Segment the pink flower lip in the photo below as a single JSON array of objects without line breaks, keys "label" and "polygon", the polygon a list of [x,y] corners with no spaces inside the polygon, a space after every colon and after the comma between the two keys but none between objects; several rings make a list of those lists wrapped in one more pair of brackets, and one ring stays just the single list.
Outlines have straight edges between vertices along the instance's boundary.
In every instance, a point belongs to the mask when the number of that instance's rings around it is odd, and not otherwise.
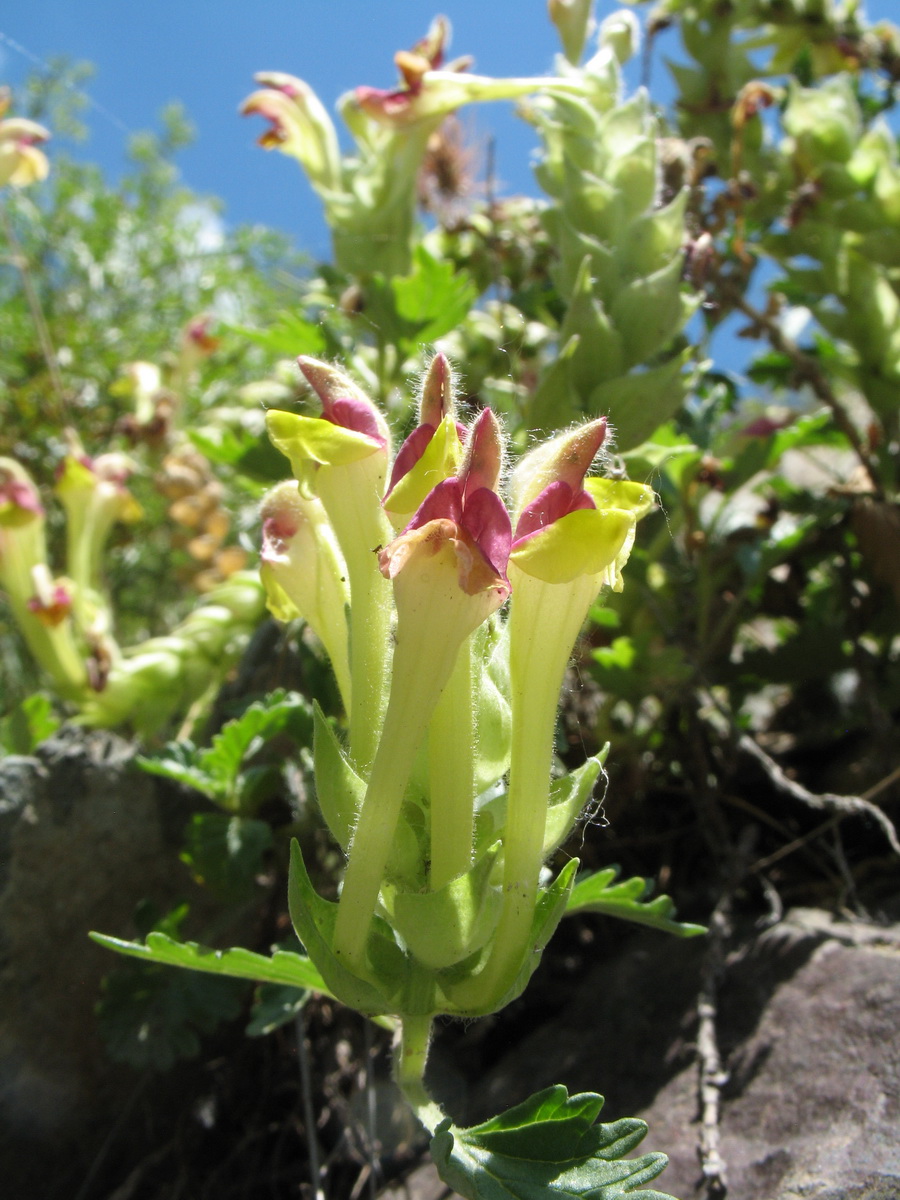
[{"label": "pink flower lip", "polygon": [[368,86],[357,86],[354,93],[358,104],[362,110],[371,114],[392,118],[403,114],[409,110],[415,97],[420,89],[421,85],[417,89],[405,88],[393,90],[380,89]]},{"label": "pink flower lip", "polygon": [[35,595],[28,600],[26,607],[34,615],[45,625],[52,628],[59,625],[68,615],[72,607],[72,597],[67,588],[61,584],[56,584],[46,597]]},{"label": "pink flower lip", "polygon": [[279,92],[293,100],[303,95],[304,91],[299,82],[291,77],[277,73],[260,73],[255,77],[257,81],[264,84],[273,90]]},{"label": "pink flower lip", "polygon": [[567,483],[561,480],[557,480],[546,487],[522,512],[517,523],[513,540],[513,546],[517,546],[554,522],[574,511],[597,508],[594,501],[583,489],[575,490]]},{"label": "pink flower lip", "polygon": [[508,586],[506,573],[512,538],[508,513],[498,495],[489,488],[480,488],[465,497],[462,481],[454,476],[436,485],[416,512],[404,533],[419,529],[432,521],[452,521],[479,552],[486,564]]},{"label": "pink flower lip", "polygon": [[499,479],[502,456],[501,432],[496,418],[490,409],[484,409],[467,435],[465,456],[458,475],[445,479],[431,490],[413,517],[404,533],[420,529],[430,521],[450,520],[458,527],[470,549],[474,549],[505,586],[509,587],[506,573],[511,544],[511,526],[508,512],[494,489]]},{"label": "pink flower lip", "polygon": [[387,427],[375,406],[365,396],[348,377],[328,364],[301,354],[296,361],[306,381],[322,403],[322,419],[349,431],[361,434],[369,439],[381,449],[387,450],[389,444]]},{"label": "pink flower lip", "polygon": [[561,518],[575,511],[596,508],[596,504],[584,488],[584,479],[606,437],[607,427],[605,418],[600,418],[559,439],[557,450],[544,469],[543,478],[551,479],[524,508],[519,516],[513,538],[513,546],[517,546]]},{"label": "pink flower lip", "polygon": [[298,533],[299,525],[290,512],[283,511],[264,519],[262,526],[262,536],[261,559],[265,562],[274,560],[286,553],[288,543]]},{"label": "pink flower lip", "polygon": [[9,477],[5,482],[0,477],[0,504],[6,504],[22,511],[31,512],[37,515],[43,515],[44,511],[37,492],[34,488],[24,481]]},{"label": "pink flower lip", "polygon": [[[391,119],[401,117],[409,111],[422,91],[427,71],[440,69],[444,65],[446,47],[450,33],[449,23],[443,17],[437,17],[427,33],[410,51],[399,51],[395,56],[395,63],[403,80],[402,85],[395,89],[380,89],[368,86],[358,86],[354,91],[356,100],[361,109],[376,117]],[[468,64],[459,63],[460,68]]]},{"label": "pink flower lip", "polygon": [[322,418],[345,429],[362,434],[377,443],[383,448],[387,448],[387,442],[380,430],[371,406],[364,401],[349,397],[328,401],[323,400]]}]

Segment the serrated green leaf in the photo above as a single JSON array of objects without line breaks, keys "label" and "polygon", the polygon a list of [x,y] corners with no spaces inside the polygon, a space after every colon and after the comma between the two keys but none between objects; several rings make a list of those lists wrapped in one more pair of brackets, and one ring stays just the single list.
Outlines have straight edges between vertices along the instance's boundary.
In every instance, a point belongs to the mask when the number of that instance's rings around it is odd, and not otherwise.
[{"label": "serrated green leaf", "polygon": [[665,893],[652,900],[645,899],[653,886],[652,882],[640,877],[632,877],[617,883],[618,867],[610,867],[577,882],[568,898],[566,916],[578,912],[598,912],[652,927],[685,938],[698,936],[707,933],[705,926],[675,921],[675,903]]},{"label": "serrated green leaf", "polygon": [[432,1157],[443,1181],[469,1200],[565,1200],[568,1196],[596,1200],[615,1200],[636,1194],[642,1200],[673,1200],[662,1193],[638,1189],[658,1176],[667,1164],[667,1156],[657,1153],[630,1159],[623,1158],[641,1142],[647,1131],[646,1123],[636,1119],[625,1119],[607,1124],[594,1124],[604,1102],[599,1094],[585,1093],[570,1097],[561,1084],[538,1093],[521,1104],[477,1126],[460,1129],[447,1120],[439,1126],[431,1142]]},{"label": "serrated green leaf", "polygon": [[430,255],[424,247],[420,246],[415,249],[413,270],[410,275],[392,279],[390,285],[394,295],[398,317],[411,328],[412,341],[429,343],[456,328],[463,320],[477,297],[477,290],[468,272],[459,270],[451,261],[443,261]]},{"label": "serrated green leaf", "polygon": [[199,765],[201,752],[188,740],[168,743],[161,752],[152,758],[143,756],[137,757],[137,764],[143,770],[148,773],[168,778],[198,791],[212,799],[217,796],[218,781]]},{"label": "serrated green leaf", "polygon": [[283,732],[291,732],[296,740],[307,741],[311,728],[311,713],[308,701],[298,694],[279,691],[249,706],[240,717],[227,723],[213,739],[210,747],[200,753],[200,767],[218,782],[221,796],[233,797],[237,780],[243,761],[259,750],[266,741]]},{"label": "serrated green leaf", "polygon": [[265,330],[259,330],[238,326],[231,327],[243,337],[267,350],[274,355],[295,358],[299,355],[319,356],[326,348],[326,339],[321,327],[292,312],[287,311],[279,314],[273,324]]},{"label": "serrated green leaf", "polygon": [[145,771],[170,778],[194,788],[218,803],[232,809],[239,806],[238,782],[244,760],[259,750],[266,741],[281,733],[287,733],[300,743],[308,742],[312,723],[312,716],[308,701],[299,694],[279,690],[250,705],[241,716],[227,723],[213,739],[210,748],[199,749],[189,741],[169,743],[156,757],[139,757],[138,764]]},{"label": "serrated green leaf", "polygon": [[148,934],[145,942],[131,942],[95,932],[88,934],[94,942],[118,953],[146,961],[212,974],[223,975],[255,981],[285,984],[301,989],[309,989],[326,995],[333,996],[318,970],[306,955],[277,949],[270,957],[239,947],[226,950],[217,950],[195,942],[180,942],[159,931]]},{"label": "serrated green leaf", "polygon": [[0,748],[14,754],[30,755],[36,746],[51,736],[59,727],[61,722],[54,712],[52,701],[48,695],[38,692],[27,697],[0,721]]},{"label": "serrated green leaf", "polygon": [[431,342],[456,328],[465,318],[477,297],[478,291],[469,273],[454,267],[452,263],[433,257],[422,245],[415,249],[412,271],[407,275],[389,277],[376,273],[367,281],[365,295],[365,316],[377,333],[380,341],[395,344],[401,360],[414,355],[420,346]]}]

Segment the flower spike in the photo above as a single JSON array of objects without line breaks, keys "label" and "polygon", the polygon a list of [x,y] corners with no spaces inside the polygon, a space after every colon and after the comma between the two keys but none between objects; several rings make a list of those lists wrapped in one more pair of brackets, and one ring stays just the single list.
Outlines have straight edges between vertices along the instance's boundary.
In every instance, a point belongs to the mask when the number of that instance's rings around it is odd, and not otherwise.
[{"label": "flower spike", "polygon": [[388,708],[353,844],[364,847],[364,854],[351,852],[335,926],[334,950],[352,969],[364,971],[367,937],[398,822],[403,796],[438,702],[453,673],[461,650],[471,634],[504,603],[510,591],[505,572],[511,537],[509,517],[497,493],[482,483],[499,475],[500,427],[490,410],[484,410],[469,435],[470,466],[434,487],[404,532],[379,554],[380,571],[392,582],[397,612],[396,640]]}]

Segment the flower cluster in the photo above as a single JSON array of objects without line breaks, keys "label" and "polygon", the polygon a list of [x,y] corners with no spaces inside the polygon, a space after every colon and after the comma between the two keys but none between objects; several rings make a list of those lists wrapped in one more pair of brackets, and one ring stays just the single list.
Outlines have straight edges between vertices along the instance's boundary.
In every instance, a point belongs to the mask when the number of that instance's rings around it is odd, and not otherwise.
[{"label": "flower cluster", "polygon": [[297,851],[292,862],[291,913],[299,936],[331,990],[361,1011],[404,1015],[493,1012],[523,988],[564,907],[576,864],[572,862],[548,888],[540,883],[544,861],[576,821],[601,767],[597,759],[551,788],[553,734],[564,671],[583,622],[603,587],[620,588],[637,521],[653,504],[644,485],[587,476],[608,432],[603,418],[562,433],[524,456],[511,475],[509,508],[501,494],[505,453],[504,429],[487,408],[466,428],[455,414],[451,364],[438,353],[423,378],[418,423],[392,460],[389,430],[377,409],[346,374],[322,362],[301,357],[300,370],[322,403],[319,417],[275,410],[268,414],[269,436],[291,462],[295,479],[274,489],[263,503],[263,576],[275,615],[305,618],[331,658],[348,714],[346,746],[319,712],[314,749],[318,801],[329,829],[349,857],[339,902],[333,905],[315,894]]},{"label": "flower cluster", "polygon": [[0,457],[0,585],[15,622],[34,660],[49,676],[59,697],[77,707],[79,722],[101,726],[129,724],[146,736],[158,733],[175,714],[185,712],[236,659],[264,611],[260,583],[248,572],[239,572],[210,592],[205,600],[165,637],[151,638],[123,651],[115,637],[112,603],[103,584],[103,558],[114,523],[135,520],[142,511],[126,485],[135,464],[125,455],[113,451],[90,458],[74,438],[57,474],[56,494],[66,513],[65,574],[57,575],[52,568],[47,542],[45,512],[37,486],[25,468],[11,458]]},{"label": "flower cluster", "polygon": [[400,78],[395,88],[358,87],[341,98],[337,105],[356,143],[353,158],[341,158],[335,126],[318,97],[303,80],[282,72],[261,72],[254,77],[261,86],[242,103],[241,114],[263,116],[270,124],[259,140],[264,149],[277,149],[298,161],[324,204],[325,215],[332,232],[336,265],[342,270],[364,276],[376,271],[402,276],[410,270],[417,194],[417,178],[431,139],[446,117],[468,103],[518,98],[555,87],[564,91],[579,86],[566,79],[542,78],[496,79],[469,73],[470,58],[444,62],[451,32],[447,18],[437,17],[426,34],[411,50],[398,52],[394,59]]}]

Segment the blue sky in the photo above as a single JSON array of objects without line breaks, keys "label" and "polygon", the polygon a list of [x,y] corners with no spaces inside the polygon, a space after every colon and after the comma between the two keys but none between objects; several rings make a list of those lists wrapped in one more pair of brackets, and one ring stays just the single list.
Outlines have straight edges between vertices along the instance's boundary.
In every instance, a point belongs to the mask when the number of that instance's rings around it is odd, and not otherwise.
[{"label": "blue sky", "polygon": [[[318,204],[296,164],[278,153],[265,154],[255,143],[265,124],[260,118],[239,118],[236,107],[253,88],[254,72],[280,69],[307,79],[330,109],[340,94],[358,83],[389,87],[394,81],[393,53],[423,35],[436,12],[445,11],[454,26],[453,54],[474,54],[477,71],[492,75],[535,74],[549,70],[558,44],[546,13],[546,0],[427,0],[157,0],[139,5],[119,0],[6,0],[0,13],[0,81],[16,85],[30,69],[59,54],[93,63],[97,73],[86,89],[94,105],[86,115],[92,137],[85,146],[63,148],[100,163],[114,178],[126,167],[125,150],[129,133],[158,126],[158,115],[167,102],[181,100],[197,130],[197,141],[178,159],[185,182],[200,193],[222,197],[229,223],[261,223],[285,230],[316,256],[328,255],[328,240]],[[534,191],[529,164],[535,137],[507,103],[466,109],[465,122],[477,139],[495,138],[497,176],[507,192]],[[897,17],[897,0],[868,0],[871,18]],[[600,18],[620,6],[611,0],[597,0]],[[667,54],[677,50],[674,35],[666,34],[662,45]],[[658,67],[653,89],[657,94],[665,72]]]},{"label": "blue sky", "polygon": [[[96,105],[87,115],[92,139],[77,152],[117,174],[123,167],[128,132],[155,127],[160,110],[168,101],[181,100],[197,130],[197,143],[178,160],[186,183],[199,192],[223,197],[229,222],[267,224],[289,231],[300,245],[322,255],[328,244],[318,206],[297,166],[282,155],[265,153],[254,144],[265,125],[260,118],[239,118],[238,103],[252,90],[255,71],[283,70],[306,79],[331,110],[338,95],[356,85],[391,86],[396,78],[392,54],[422,37],[435,13],[445,11],[454,28],[452,54],[474,54],[478,72],[494,75],[543,73],[549,69],[558,43],[543,0],[450,0],[442,7],[439,0],[258,0],[256,4],[219,0],[155,0],[151,5],[109,0],[8,0],[0,17],[0,79],[14,85],[38,61],[60,54],[94,63],[97,73],[86,89]],[[532,188],[528,160],[535,137],[506,104],[481,108],[466,120],[477,134],[496,133],[498,175],[511,191]],[[616,6],[601,1],[601,13]]]}]

